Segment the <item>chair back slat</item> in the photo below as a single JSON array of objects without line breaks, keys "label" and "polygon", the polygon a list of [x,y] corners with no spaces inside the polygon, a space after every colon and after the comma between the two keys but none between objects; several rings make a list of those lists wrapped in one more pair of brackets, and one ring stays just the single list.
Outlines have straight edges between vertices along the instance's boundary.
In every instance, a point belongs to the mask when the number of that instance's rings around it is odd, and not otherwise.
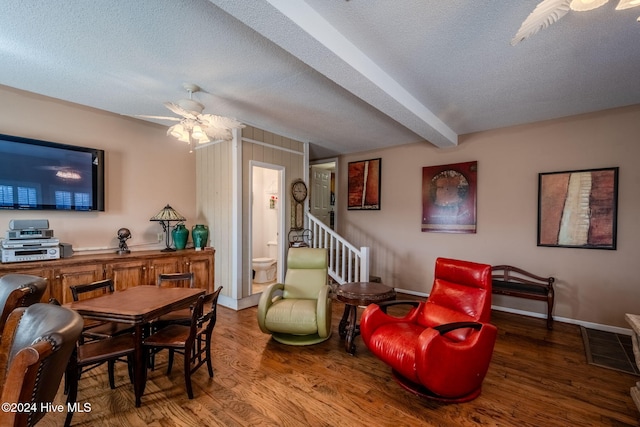
[{"label": "chair back slat", "polygon": [[114,292],[114,287],[112,279],[106,279],[104,280],[96,281],[91,283],[78,285],[73,285],[69,287],[72,295],[73,301],[78,301],[81,299],[88,299],[97,297],[105,294]]},{"label": "chair back slat", "polygon": [[183,287],[194,288],[195,286],[195,276],[193,272],[188,272],[184,273],[162,273],[158,275],[157,282],[157,286]]}]

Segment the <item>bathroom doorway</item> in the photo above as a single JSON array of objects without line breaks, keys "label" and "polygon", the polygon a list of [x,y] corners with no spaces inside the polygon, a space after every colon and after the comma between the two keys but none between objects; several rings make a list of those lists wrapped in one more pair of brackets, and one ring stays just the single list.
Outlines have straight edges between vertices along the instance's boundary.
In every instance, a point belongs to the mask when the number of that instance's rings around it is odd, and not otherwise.
[{"label": "bathroom doorway", "polygon": [[250,161],[251,203],[250,210],[251,216],[250,223],[251,259],[249,295],[261,293],[268,285],[277,281],[282,281],[283,239],[285,212],[285,198],[282,193],[284,186],[284,167],[260,162]]}]

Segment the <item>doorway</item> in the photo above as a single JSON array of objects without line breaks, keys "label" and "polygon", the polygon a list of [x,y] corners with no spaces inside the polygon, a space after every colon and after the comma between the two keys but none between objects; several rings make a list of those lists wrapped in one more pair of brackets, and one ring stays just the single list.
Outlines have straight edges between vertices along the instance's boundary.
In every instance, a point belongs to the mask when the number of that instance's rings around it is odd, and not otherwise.
[{"label": "doorway", "polygon": [[251,200],[250,213],[250,262],[249,295],[261,293],[266,286],[282,279],[282,266],[283,234],[285,214],[284,199],[282,193],[284,186],[284,167],[260,162],[250,161]]},{"label": "doorway", "polygon": [[332,229],[336,230],[337,195],[336,190],[337,175],[336,160],[325,160],[310,165],[310,177],[311,185],[309,207],[310,213]]}]

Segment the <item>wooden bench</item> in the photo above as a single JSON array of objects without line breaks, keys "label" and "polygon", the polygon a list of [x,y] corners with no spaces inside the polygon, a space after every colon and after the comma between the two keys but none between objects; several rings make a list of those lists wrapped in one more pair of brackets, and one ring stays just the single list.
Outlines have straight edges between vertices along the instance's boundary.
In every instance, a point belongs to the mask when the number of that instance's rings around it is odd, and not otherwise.
[{"label": "wooden bench", "polygon": [[543,277],[532,274],[519,268],[507,265],[492,266],[492,293],[548,302],[547,303],[547,329],[553,329],[553,319],[552,314],[554,302],[554,293],[553,284],[555,281],[555,277]]}]

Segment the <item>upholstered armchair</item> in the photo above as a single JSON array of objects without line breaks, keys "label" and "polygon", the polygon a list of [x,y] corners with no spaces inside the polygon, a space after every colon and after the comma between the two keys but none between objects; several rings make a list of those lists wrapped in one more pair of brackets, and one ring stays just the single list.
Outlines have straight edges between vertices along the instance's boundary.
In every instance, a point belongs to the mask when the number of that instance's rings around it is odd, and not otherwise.
[{"label": "upholstered armchair", "polygon": [[[489,323],[491,306],[491,266],[452,259],[437,258],[433,286],[427,302],[409,301],[396,301],[370,305],[364,310],[360,324],[361,336],[368,349],[392,368],[394,376],[401,386],[417,395],[446,402],[464,402],[475,398],[480,394],[482,382],[488,370],[498,330]],[[413,306],[404,317],[395,317],[385,312],[388,307],[399,304],[409,304]]]},{"label": "upholstered armchair", "polygon": [[46,279],[38,276],[22,274],[8,274],[0,277],[0,335],[1,337],[5,322],[11,312],[18,307],[31,305],[40,301],[47,288],[47,283]]},{"label": "upholstered armchair", "polygon": [[63,375],[83,327],[82,317],[72,310],[52,304],[37,303],[26,307],[17,307],[8,317],[0,348],[0,395],[3,403],[23,403],[25,408],[35,408],[35,410],[13,411],[0,411],[0,426],[31,426],[37,423],[47,412],[40,407],[54,402]]},{"label": "upholstered armchair", "polygon": [[327,340],[331,333],[331,300],[329,296],[328,275],[328,261],[326,249],[314,248],[288,248],[287,270],[284,283],[276,283],[269,286],[264,290],[259,301],[257,318],[260,329],[265,333],[272,335],[273,339],[283,344],[296,345],[307,345],[314,344]]}]

